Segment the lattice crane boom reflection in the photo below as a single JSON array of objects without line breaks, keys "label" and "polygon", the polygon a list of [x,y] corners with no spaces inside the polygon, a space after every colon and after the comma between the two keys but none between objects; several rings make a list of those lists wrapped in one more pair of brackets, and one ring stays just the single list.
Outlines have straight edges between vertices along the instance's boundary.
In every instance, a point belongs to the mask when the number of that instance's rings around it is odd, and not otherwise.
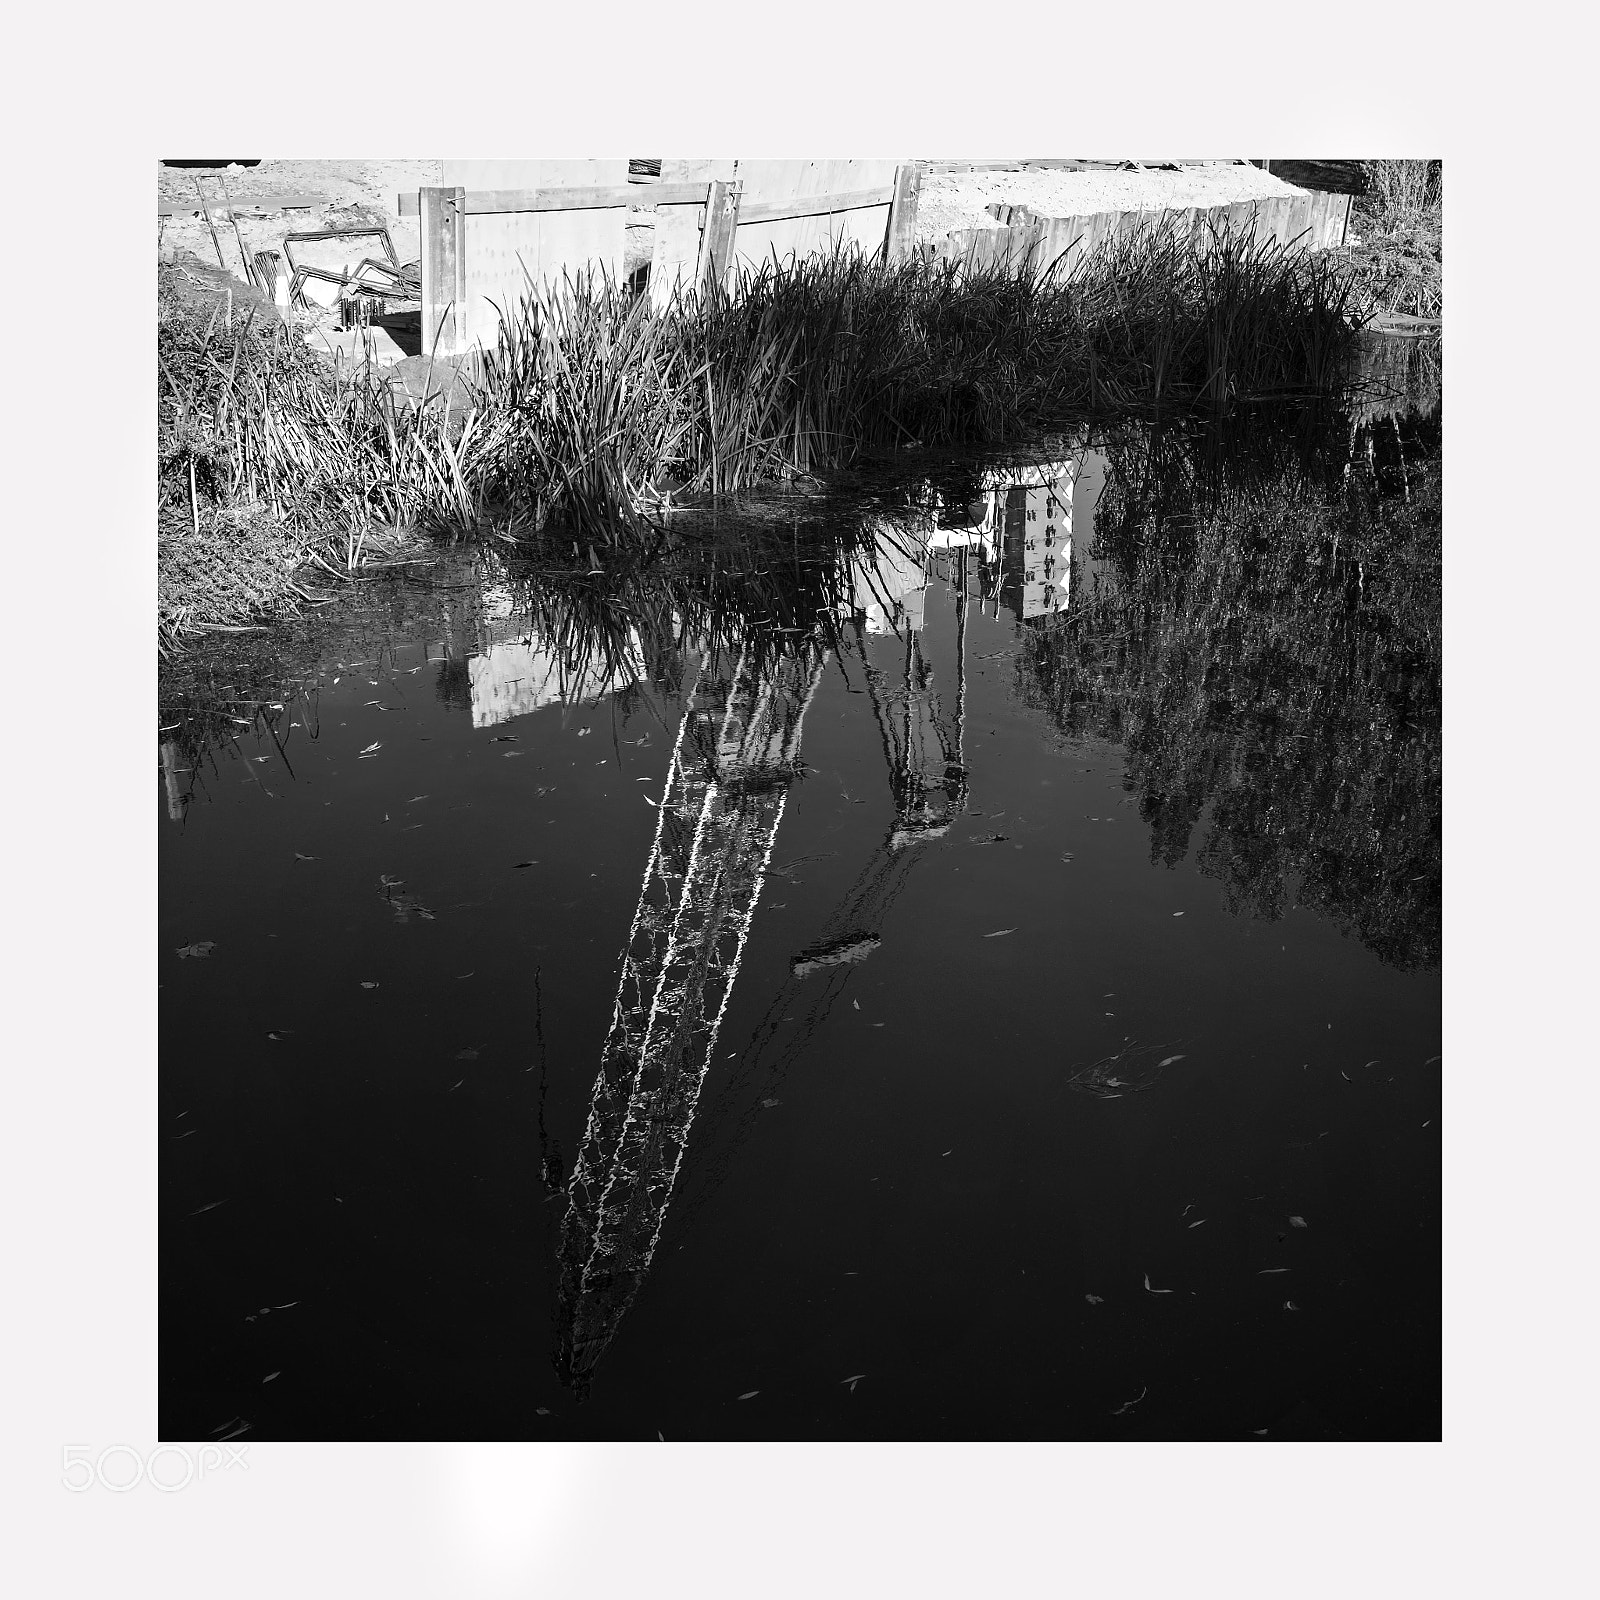
[{"label": "lattice crane boom reflection", "polygon": [[[680,1172],[690,1131],[799,759],[801,727],[829,656],[818,637],[792,653],[742,654],[729,673],[721,657],[702,661],[679,726],[653,846],[625,952],[613,1016],[567,1194],[560,1249],[556,1363],[559,1376],[580,1398],[648,1272]],[[879,927],[922,842],[942,836],[965,804],[967,779],[962,752],[965,670],[958,665],[956,718],[950,729],[940,712],[918,627],[906,628],[904,684],[895,687],[871,660],[859,614],[853,623],[889,770],[895,818],[878,855],[830,924],[834,948],[795,958],[793,973],[834,964],[842,927]],[[958,652],[964,648],[965,603],[958,613]],[[829,992],[843,983],[843,972],[830,975]]]},{"label": "lattice crane boom reflection", "polygon": [[651,855],[625,952],[613,1017],[568,1189],[560,1252],[557,1370],[580,1396],[649,1269],[754,912],[798,761],[801,727],[828,658],[819,642],[781,655],[744,652],[728,672],[722,659],[702,661],[678,729]]}]

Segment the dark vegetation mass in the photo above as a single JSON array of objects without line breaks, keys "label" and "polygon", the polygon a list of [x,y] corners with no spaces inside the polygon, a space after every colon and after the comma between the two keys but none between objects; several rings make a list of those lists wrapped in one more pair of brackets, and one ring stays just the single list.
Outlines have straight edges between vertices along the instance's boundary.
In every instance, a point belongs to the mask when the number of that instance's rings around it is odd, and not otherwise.
[{"label": "dark vegetation mass", "polygon": [[[1112,570],[1083,604],[1025,632],[1018,671],[1021,695],[1075,739],[1104,739],[1126,747],[1127,781],[1150,831],[1152,860],[1173,865],[1194,848],[1199,866],[1222,882],[1231,909],[1273,919],[1295,904],[1312,907],[1402,969],[1437,965],[1441,933],[1440,479],[1438,422],[1411,415],[1348,430],[1318,429],[1304,417],[1236,418],[1222,428],[1142,430],[1111,447],[1107,485],[1096,512],[1097,548]],[[1250,433],[1248,449],[1225,435],[1242,427]]]}]

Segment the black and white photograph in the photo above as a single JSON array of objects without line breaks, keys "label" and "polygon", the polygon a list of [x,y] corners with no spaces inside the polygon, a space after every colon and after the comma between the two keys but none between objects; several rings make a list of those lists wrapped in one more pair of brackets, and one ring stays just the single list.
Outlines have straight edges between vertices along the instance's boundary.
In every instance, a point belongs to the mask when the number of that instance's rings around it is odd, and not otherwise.
[{"label": "black and white photograph", "polygon": [[1426,1440],[1440,1435],[1442,161],[1131,158],[743,159],[666,154],[599,160],[163,161],[158,175],[161,1433],[166,1438],[618,1440]]},{"label": "black and white photograph", "polygon": [[7,969],[8,1593],[407,1600],[791,1600],[1224,1594],[1249,1600],[1579,1593],[1583,1444],[1593,1430],[1588,742],[1595,542],[1588,536],[1583,51],[1552,13],[1459,23],[1430,7],[895,10],[870,6],[222,11],[179,3],[162,13],[31,14],[19,24],[6,276],[15,683]]}]

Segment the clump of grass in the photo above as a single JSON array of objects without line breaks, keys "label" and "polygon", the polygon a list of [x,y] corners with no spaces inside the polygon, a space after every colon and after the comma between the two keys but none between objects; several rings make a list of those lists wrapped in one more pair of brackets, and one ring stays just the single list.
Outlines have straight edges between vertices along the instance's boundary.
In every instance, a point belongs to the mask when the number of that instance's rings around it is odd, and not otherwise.
[{"label": "clump of grass", "polygon": [[1361,242],[1340,252],[1356,301],[1369,315],[1387,312],[1441,319],[1443,304],[1442,238],[1442,162],[1395,160],[1364,163],[1370,193],[1354,200],[1350,228]]},{"label": "clump of grass", "polygon": [[227,509],[208,513],[197,531],[187,516],[164,515],[159,521],[157,545],[158,609],[158,641],[163,653],[175,647],[188,632],[246,626],[295,595],[294,574],[304,557],[301,542],[273,516],[259,512]]},{"label": "clump of grass", "polygon": [[1440,202],[1442,191],[1442,163],[1437,161],[1415,160],[1375,159],[1362,164],[1366,180],[1383,211],[1396,220],[1417,216]]}]

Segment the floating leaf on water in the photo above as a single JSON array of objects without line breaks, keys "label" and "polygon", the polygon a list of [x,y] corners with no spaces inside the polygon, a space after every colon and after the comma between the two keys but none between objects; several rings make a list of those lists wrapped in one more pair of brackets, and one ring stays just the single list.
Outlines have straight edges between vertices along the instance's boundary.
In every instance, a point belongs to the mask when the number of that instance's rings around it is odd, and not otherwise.
[{"label": "floating leaf on water", "polygon": [[412,797],[405,803],[412,804],[428,799],[430,796],[426,794],[420,794],[420,795]]},{"label": "floating leaf on water", "polygon": [[1291,1300],[1284,1301],[1284,1311],[1297,1312],[1300,1308]]},{"label": "floating leaf on water", "polygon": [[593,729],[586,725],[577,729],[577,735],[580,737],[589,735]]},{"label": "floating leaf on water", "polygon": [[539,864],[537,860],[529,860],[520,862],[514,864],[514,870],[533,867]]},{"label": "floating leaf on water", "polygon": [[370,990],[378,987],[379,983],[375,981],[362,981],[360,986],[364,989]]},{"label": "floating leaf on water", "polygon": [[1289,1219],[1291,1226],[1295,1228],[1306,1229],[1308,1225],[1303,1217],[1298,1215],[1291,1215]]},{"label": "floating leaf on water", "polygon": [[1257,1436],[1266,1436],[1268,1432],[1267,1428],[1258,1430],[1252,1430],[1253,1434]]},{"label": "floating leaf on water", "polygon": [[742,1401],[752,1398],[759,1394],[760,1390],[753,1390],[740,1395],[738,1399]]},{"label": "floating leaf on water", "polygon": [[313,855],[308,855],[298,852],[294,852],[294,859],[298,862],[312,862],[321,859]]},{"label": "floating leaf on water", "polygon": [[177,953],[180,959],[189,957],[204,958],[208,957],[216,946],[215,941],[203,940],[178,948]]},{"label": "floating leaf on water", "polygon": [[1210,1219],[1198,1219],[1193,1223],[1187,1225],[1191,1229],[1202,1225]]},{"label": "floating leaf on water", "polygon": [[524,752],[516,751],[502,753],[504,758],[508,758],[519,757],[525,754]]},{"label": "floating leaf on water", "polygon": [[1008,841],[1008,836],[1001,834],[995,834],[970,841],[973,845],[989,845]]},{"label": "floating leaf on water", "polygon": [[536,1414],[540,1416],[546,1416],[551,1415],[551,1412],[546,1408],[541,1407],[536,1409]]},{"label": "floating leaf on water", "polygon": [[852,1001],[853,1008],[859,1011],[860,1009],[859,1001],[857,999]]},{"label": "floating leaf on water", "polygon": [[365,755],[376,751],[381,748],[381,741],[375,741],[363,749],[360,754]]},{"label": "floating leaf on water", "polygon": [[1089,1304],[1094,1305],[1104,1303],[1103,1297],[1090,1293],[1086,1293],[1084,1298]]},{"label": "floating leaf on water", "polygon": [[1180,917],[1186,914],[1180,910],[1179,912],[1172,913],[1174,917]]},{"label": "floating leaf on water", "polygon": [[984,934],[983,937],[987,938],[1003,936],[1018,930],[1014,927],[1004,929]]},{"label": "floating leaf on water", "polygon": [[262,1382],[267,1383],[272,1381],[281,1375],[281,1369],[272,1372],[268,1374],[263,1378]]},{"label": "floating leaf on water", "polygon": [[1291,1269],[1284,1267],[1276,1267],[1278,1268],[1261,1269],[1258,1275],[1264,1275],[1282,1273],[1286,1272]]},{"label": "floating leaf on water", "polygon": [[1186,1058],[1184,1054],[1177,1054],[1163,1059],[1158,1064],[1159,1067],[1163,1068],[1182,1060]]},{"label": "floating leaf on water", "polygon": [[250,759],[257,764],[261,764],[270,760],[271,756],[259,756]]},{"label": "floating leaf on water", "polygon": [[658,808],[658,803],[649,796],[648,795],[640,796],[646,803]]},{"label": "floating leaf on water", "polygon": [[781,1101],[775,1098],[764,1098],[760,1104],[765,1108],[774,1108],[781,1104]]},{"label": "floating leaf on water", "polygon": [[217,1201],[208,1203],[191,1212],[189,1216],[196,1216],[218,1207],[227,1202],[224,1200]]},{"label": "floating leaf on water", "polygon": [[455,1058],[457,1060],[476,1060],[479,1056],[479,1050],[467,1048],[458,1052]]}]

